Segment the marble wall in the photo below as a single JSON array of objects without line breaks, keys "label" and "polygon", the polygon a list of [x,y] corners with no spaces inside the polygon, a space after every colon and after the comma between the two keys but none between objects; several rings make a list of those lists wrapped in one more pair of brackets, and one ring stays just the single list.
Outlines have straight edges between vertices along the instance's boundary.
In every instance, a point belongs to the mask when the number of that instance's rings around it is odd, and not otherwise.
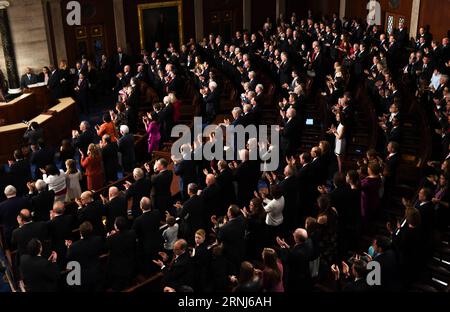
[{"label": "marble wall", "polygon": [[[23,74],[25,67],[30,67],[34,69],[36,73],[41,71],[42,66],[46,66],[50,63],[49,48],[47,37],[43,4],[42,0],[10,0],[10,7],[7,9],[9,18],[12,35],[12,39],[14,43],[19,76]],[[0,66],[6,76],[4,55],[2,49],[0,49]]]}]

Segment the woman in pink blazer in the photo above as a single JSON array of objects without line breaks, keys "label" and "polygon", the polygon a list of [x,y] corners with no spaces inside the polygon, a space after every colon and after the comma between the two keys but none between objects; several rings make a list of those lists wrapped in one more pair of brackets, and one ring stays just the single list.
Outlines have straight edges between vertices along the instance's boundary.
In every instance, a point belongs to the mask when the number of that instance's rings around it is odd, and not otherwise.
[{"label": "woman in pink blazer", "polygon": [[157,113],[155,112],[149,112],[146,114],[148,115],[143,117],[143,121],[146,131],[148,135],[148,151],[150,159],[153,151],[159,150],[159,145],[161,136],[160,133],[160,126],[157,119]]}]

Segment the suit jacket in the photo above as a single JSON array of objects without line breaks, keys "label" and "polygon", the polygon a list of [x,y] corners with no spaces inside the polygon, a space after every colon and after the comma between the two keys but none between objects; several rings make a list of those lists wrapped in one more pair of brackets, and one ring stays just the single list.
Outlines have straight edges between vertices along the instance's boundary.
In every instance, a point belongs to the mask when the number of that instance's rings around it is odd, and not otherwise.
[{"label": "suit jacket", "polygon": [[40,256],[22,255],[20,263],[20,270],[22,274],[25,286],[27,292],[57,292],[57,283],[60,276],[60,272],[57,265]]},{"label": "suit jacket", "polygon": [[76,138],[73,139],[73,143],[75,147],[80,149],[86,156],[87,152],[88,145],[94,142],[94,134],[91,130],[87,130],[87,131],[80,133],[80,135]]},{"label": "suit jacket", "polygon": [[168,170],[159,173],[151,177],[152,188],[151,193],[151,197],[154,208],[160,210],[160,212],[164,212],[171,207],[171,193],[170,189],[172,181],[173,175],[172,171]]},{"label": "suit jacket", "polygon": [[102,222],[102,219],[105,214],[105,209],[102,203],[98,201],[94,201],[78,209],[77,216],[79,224],[81,224],[86,221],[88,221],[92,224],[93,228],[93,234],[103,237],[105,233],[105,229]]},{"label": "suit jacket", "polygon": [[7,244],[9,244],[13,230],[18,227],[17,217],[22,209],[29,208],[29,202],[26,198],[20,197],[12,197],[14,198],[7,199],[0,204],[0,224],[3,225],[3,231],[5,236],[5,240]]},{"label": "suit jacket", "polygon": [[41,174],[39,170],[39,168],[44,168],[48,165],[50,164],[54,164],[54,154],[55,154],[53,149],[46,147],[44,147],[31,154],[30,161],[31,164],[36,166],[36,175],[40,176]]},{"label": "suit jacket", "polygon": [[126,172],[130,172],[134,169],[135,159],[134,139],[133,135],[129,134],[127,134],[123,136],[118,140],[118,146],[120,154],[121,152],[123,170]]},{"label": "suit jacket", "polygon": [[289,224],[291,227],[295,227],[297,218],[298,208],[298,185],[295,176],[291,176],[284,179],[279,182],[279,185],[281,188],[285,202],[283,213],[284,218],[285,222]]},{"label": "suit jacket", "polygon": [[60,268],[65,268],[66,260],[66,255],[67,249],[65,243],[66,240],[73,240],[73,235],[72,231],[76,226],[74,217],[71,215],[62,215],[60,216],[56,216],[51,220],[47,222],[48,235],[51,242],[51,250],[56,252],[58,256],[57,261]]},{"label": "suit jacket", "polygon": [[[237,201],[239,205],[246,206],[253,197],[253,193],[257,186],[259,179],[261,175],[260,166],[260,160],[248,160],[250,161],[241,162],[238,166],[234,173],[234,179],[237,184]],[[242,204],[242,199],[245,201]]]},{"label": "suit jacket", "polygon": [[193,268],[192,261],[190,257],[188,252],[186,252],[174,259],[172,263],[164,269],[164,284],[175,289],[181,286],[189,286],[193,287],[194,281]]},{"label": "suit jacket", "polygon": [[53,190],[45,190],[41,192],[31,196],[30,200],[31,202],[31,211],[34,212],[33,219],[35,221],[48,221],[50,218],[50,211],[52,210],[54,202],[55,194]]},{"label": "suit jacket", "polygon": [[187,194],[186,189],[189,183],[192,183],[197,182],[197,176],[195,160],[193,160],[193,156],[190,160],[186,159],[181,160],[179,163],[174,166],[174,173],[178,176],[180,177],[180,191]]},{"label": "suit jacket", "polygon": [[107,219],[106,220],[106,228],[107,232],[109,232],[114,229],[114,223],[116,218],[121,216],[125,218],[127,218],[127,202],[124,196],[120,195],[114,198],[105,205],[106,215]]},{"label": "suit jacket", "polygon": [[34,74],[31,74],[29,79],[25,73],[24,75],[22,75],[20,82],[20,87],[23,89],[28,87],[29,85],[38,83],[38,76]]},{"label": "suit jacket", "polygon": [[286,271],[285,272],[286,281],[285,282],[287,292],[293,292],[310,291],[312,286],[310,269],[309,266],[312,254],[312,244],[311,240],[308,240],[302,244],[294,246],[289,249],[281,249],[281,257]]},{"label": "suit jacket", "polygon": [[134,271],[135,266],[136,250],[136,233],[132,230],[127,230],[118,232],[110,236],[106,240],[106,247],[109,252],[108,263],[108,274],[111,276],[118,277],[131,278]]},{"label": "suit jacket", "polygon": [[152,185],[150,179],[146,177],[143,177],[131,185],[126,192],[126,199],[128,202],[131,198],[133,200],[132,207],[132,213],[135,218],[141,214],[140,205],[140,201],[142,197],[149,197],[152,187]]},{"label": "suit jacket", "polygon": [[284,128],[280,134],[281,138],[280,146],[284,153],[289,156],[294,154],[299,144],[300,134],[300,126],[299,122],[297,118],[293,118],[290,120],[285,119],[284,124]]},{"label": "suit jacket", "polygon": [[27,187],[26,186],[27,182],[31,181],[31,169],[29,161],[26,159],[22,159],[13,163],[10,168],[10,172],[12,176],[13,184],[16,187],[18,195],[25,195],[27,191]]},{"label": "suit jacket", "polygon": [[107,181],[116,181],[118,176],[118,168],[119,164],[118,155],[118,146],[116,142],[111,142],[101,149],[101,152],[106,180]]},{"label": "suit jacket", "polygon": [[221,172],[219,172],[216,178],[216,181],[220,188],[222,194],[224,207],[228,207],[231,203],[232,204],[236,203],[236,196],[234,188],[233,179],[233,174],[232,170],[228,167]]},{"label": "suit jacket", "polygon": [[132,227],[136,234],[138,243],[138,254],[147,258],[156,255],[162,246],[162,237],[159,231],[160,217],[160,213],[156,210],[151,210],[153,211],[146,212],[137,218],[135,220]]},{"label": "suit jacket", "polygon": [[218,241],[223,244],[223,255],[234,265],[236,270],[238,269],[245,254],[245,242],[244,238],[245,234],[245,221],[242,216],[238,216],[225,224],[219,228],[217,235]]},{"label": "suit jacket", "polygon": [[18,228],[13,231],[12,234],[11,244],[13,248],[17,246],[17,256],[16,260],[20,260],[21,255],[27,254],[27,244],[34,238],[38,238],[43,244],[47,236],[47,224],[44,222],[30,222]]},{"label": "suit jacket", "polygon": [[184,204],[181,212],[180,217],[183,221],[183,229],[184,234],[187,239],[193,239],[195,232],[199,229],[204,228],[205,224],[204,212],[205,208],[203,199],[197,195],[192,195]]},{"label": "suit jacket", "polygon": [[204,204],[205,210],[205,215],[206,219],[205,222],[209,222],[208,221],[212,215],[220,216],[218,215],[224,215],[222,200],[222,196],[220,186],[216,183],[206,187],[202,192],[200,196]]},{"label": "suit jacket", "polygon": [[48,88],[49,88],[51,92],[52,98],[57,99],[58,99],[64,96],[64,88],[60,81],[62,78],[59,70],[55,70],[51,75],[48,81]]},{"label": "suit jacket", "polygon": [[67,253],[67,261],[77,261],[80,263],[81,271],[81,285],[84,286],[96,285],[99,281],[100,277],[100,261],[99,257],[102,253],[104,249],[104,243],[102,237],[92,235],[90,236],[75,242],[68,248]]}]

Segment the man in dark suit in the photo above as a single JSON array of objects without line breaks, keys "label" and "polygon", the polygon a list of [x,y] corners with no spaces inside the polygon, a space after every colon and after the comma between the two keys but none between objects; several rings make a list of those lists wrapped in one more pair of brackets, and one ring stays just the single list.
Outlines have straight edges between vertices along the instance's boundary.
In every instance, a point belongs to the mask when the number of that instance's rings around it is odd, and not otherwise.
[{"label": "man in dark suit", "polygon": [[47,190],[47,184],[42,180],[38,180],[34,183],[28,183],[27,185],[29,189],[29,196],[31,204],[31,207],[30,207],[34,221],[48,221],[50,218],[50,212],[53,208],[55,194],[53,190]]},{"label": "man in dark suit", "polygon": [[280,131],[280,137],[281,135],[280,142],[281,154],[283,158],[287,156],[291,156],[295,154],[299,144],[300,134],[300,125],[298,120],[296,117],[296,110],[293,108],[289,108],[286,113],[282,112],[282,117],[284,118],[283,123],[283,127]]},{"label": "man in dark suit", "polygon": [[242,162],[237,166],[235,162],[231,163],[234,168],[233,173],[234,180],[237,184],[236,202],[238,206],[243,207],[248,205],[250,201],[253,197],[253,193],[257,186],[258,180],[261,174],[259,166],[259,162],[254,160],[249,160],[249,150],[240,150],[239,155]]},{"label": "man in dark suit", "polygon": [[117,217],[114,221],[114,230],[111,235],[106,238],[106,247],[109,253],[108,262],[107,275],[113,291],[120,291],[129,285],[133,276],[136,263],[135,264],[136,256],[136,234],[133,230],[129,230],[128,220],[124,217]]},{"label": "man in dark suit", "polygon": [[75,96],[82,113],[87,113],[88,115],[90,110],[89,107],[89,82],[87,78],[84,73],[81,72],[78,78],[75,83],[74,92],[75,90]]},{"label": "man in dark suit", "polygon": [[399,27],[400,28],[396,29],[395,34],[396,40],[401,48],[405,47],[408,43],[409,40],[408,37],[407,29],[405,28],[403,23],[399,22]]},{"label": "man in dark suit", "polygon": [[125,185],[126,190],[125,197],[127,202],[127,206],[128,216],[137,217],[141,214],[140,202],[141,198],[149,196],[152,188],[151,180],[145,175],[144,171],[140,168],[135,168],[133,171],[133,177],[136,182],[132,183],[127,181]]},{"label": "man in dark suit", "polygon": [[60,278],[60,271],[56,263],[58,255],[53,252],[48,260],[42,256],[42,243],[37,239],[33,238],[27,245],[27,253],[21,257],[20,263],[20,271],[22,275],[25,286],[27,292],[56,292],[58,279]]},{"label": "man in dark suit", "polygon": [[223,208],[223,204],[221,191],[220,186],[216,182],[216,177],[212,174],[207,174],[205,180],[206,187],[201,191],[200,198],[202,199],[205,209],[204,216],[206,225],[209,220],[211,216],[215,215],[216,216],[223,216],[227,212]]},{"label": "man in dark suit", "polygon": [[80,264],[81,272],[81,285],[77,286],[82,291],[94,291],[99,290],[100,282],[100,259],[99,257],[102,253],[104,249],[104,242],[102,237],[93,235],[93,229],[92,224],[88,221],[81,223],[79,230],[80,230],[80,240],[74,242],[68,241],[67,258],[68,261],[76,261]]},{"label": "man in dark suit", "polygon": [[298,225],[295,220],[298,220],[298,184],[295,175],[295,170],[293,166],[287,165],[284,169],[284,177],[281,181],[277,182],[281,189],[285,202],[283,213],[283,219],[286,225],[289,230],[293,230]]},{"label": "man in dark suit", "polygon": [[186,241],[181,238],[174,243],[173,251],[174,255],[172,260],[170,264],[163,264],[168,262],[169,258],[166,253],[160,253],[162,260],[153,260],[154,263],[159,266],[164,273],[163,285],[177,290],[181,287],[193,287],[194,281],[194,274],[192,261],[188,251],[188,245]]},{"label": "man in dark suit", "polygon": [[[370,290],[370,288],[366,281],[367,271],[367,262],[361,259],[357,259],[352,263],[351,268],[343,261],[342,276],[338,265],[332,265],[331,270],[334,275],[335,280],[338,282],[338,289],[342,289],[343,292],[366,292]],[[340,284],[343,282],[343,285]]]},{"label": "man in dark suit", "polygon": [[130,63],[130,61],[128,55],[124,53],[121,47],[118,47],[117,50],[117,54],[114,56],[112,61],[114,70],[115,70],[116,75],[120,70],[121,72],[125,65],[129,65]]},{"label": "man in dark suit", "polygon": [[21,77],[20,84],[21,89],[26,89],[30,85],[38,83],[38,76],[34,74],[31,68],[27,67],[26,69],[26,73]]},{"label": "man in dark suit", "polygon": [[168,170],[168,163],[166,159],[162,158],[156,161],[155,166],[156,172],[151,178],[151,186],[152,184],[151,194],[152,204],[155,209],[159,210],[162,218],[165,217],[165,212],[170,209],[172,204],[171,195],[171,185],[173,177],[172,171]]},{"label": "man in dark suit", "polygon": [[64,95],[64,88],[61,82],[60,72],[57,68],[52,68],[51,74],[49,79],[48,82],[48,87],[50,90],[53,99],[58,99],[63,97]]},{"label": "man in dark suit", "polygon": [[83,153],[85,156],[87,153],[88,145],[94,142],[95,135],[91,129],[88,121],[83,121],[80,123],[79,130],[81,131],[74,130],[72,131],[72,135],[73,143],[74,147],[80,149]]},{"label": "man in dark suit", "polygon": [[77,215],[78,223],[81,224],[88,221],[93,229],[93,234],[99,236],[103,237],[105,233],[105,229],[103,225],[102,219],[105,215],[105,211],[104,207],[101,202],[94,200],[92,191],[87,191],[82,193],[80,199],[75,200],[78,205],[78,210]]},{"label": "man in dark suit", "polygon": [[205,228],[205,224],[204,211],[205,208],[204,203],[201,197],[197,195],[198,190],[198,186],[194,183],[190,183],[187,188],[188,192],[189,199],[182,205],[180,204],[176,204],[177,209],[182,211],[177,213],[182,221],[181,229],[182,229],[181,237],[185,238],[188,242],[193,243],[194,241],[194,235],[197,230]]},{"label": "man in dark suit", "polygon": [[122,217],[127,218],[127,202],[125,196],[121,193],[117,187],[113,186],[108,189],[108,198],[103,197],[103,195],[100,195],[103,203],[105,207],[106,215],[106,230],[108,233],[114,230],[114,223],[117,217]]},{"label": "man in dark suit", "polygon": [[135,159],[134,136],[129,133],[129,129],[127,125],[120,125],[120,132],[121,136],[118,141],[118,146],[120,154],[121,154],[122,168],[125,173],[129,173],[133,170],[135,163]]},{"label": "man in dark suit", "polygon": [[398,257],[392,247],[390,239],[386,237],[382,236],[377,236],[374,241],[373,245],[376,256],[372,259],[379,263],[380,267],[381,279],[381,285],[377,287],[382,291],[394,292],[402,290],[402,287],[400,277],[400,266],[398,261]]},{"label": "man in dark suit", "polygon": [[305,152],[300,155],[300,167],[297,172],[296,175],[298,185],[299,195],[298,201],[300,205],[300,210],[298,214],[298,218],[296,221],[297,224],[302,224],[306,216],[310,216],[312,212],[315,200],[315,183],[311,183],[314,179],[314,169],[311,163],[311,156],[309,152]]},{"label": "man in dark suit", "polygon": [[104,170],[107,183],[113,182],[117,180],[118,176],[118,169],[119,165],[118,154],[118,146],[116,142],[112,142],[110,135],[106,134],[102,136],[102,140],[100,144]]},{"label": "man in dark suit", "polygon": [[47,222],[48,235],[51,242],[51,250],[56,252],[58,256],[57,262],[60,269],[66,269],[66,255],[67,249],[65,244],[66,240],[72,240],[73,233],[72,232],[76,225],[73,215],[68,214],[64,214],[65,210],[64,202],[54,202],[53,209],[51,212],[50,218],[51,220]]},{"label": "man in dark suit", "polygon": [[309,264],[311,260],[312,252],[312,244],[305,229],[297,228],[293,234],[295,244],[292,248],[283,240],[277,237],[277,242],[281,248],[281,256],[286,272],[286,292],[307,292],[312,290],[312,282]]},{"label": "man in dark suit", "polygon": [[140,90],[138,86],[137,85],[137,81],[134,77],[130,80],[131,86],[131,93],[128,98],[126,102],[126,104],[128,107],[128,124],[130,132],[133,133],[133,134],[137,132],[138,122],[138,117],[139,109],[141,105],[140,94]]},{"label": "man in dark suit", "polygon": [[400,163],[399,144],[394,141],[387,143],[387,149],[388,155],[385,161],[385,167],[383,173],[385,180],[385,192],[387,192],[386,196],[389,195],[393,187],[394,187],[398,169]]},{"label": "man in dark suit", "polygon": [[201,90],[201,91],[203,95],[203,116],[205,119],[205,123],[209,124],[213,122],[218,112],[219,106],[219,95],[217,82],[211,81],[208,86],[207,90]]},{"label": "man in dark suit", "polygon": [[41,173],[40,169],[44,169],[48,165],[55,165],[55,152],[53,148],[47,146],[43,139],[39,139],[36,145],[31,145],[32,153],[30,157],[30,163],[35,166],[35,173],[36,177],[42,177],[42,173]]},{"label": "man in dark suit", "polygon": [[159,231],[160,221],[161,218],[158,210],[152,209],[152,205],[150,199],[147,197],[143,197],[140,202],[140,206],[142,211],[142,215],[136,218],[133,224],[132,229],[135,231],[137,239],[137,254],[139,267],[139,271],[145,274],[148,274],[155,271],[156,267],[152,266],[152,260],[156,258],[158,252],[162,247],[162,237]]},{"label": "man in dark suit", "polygon": [[291,64],[289,60],[288,61],[288,56],[286,52],[282,52],[281,55],[281,61],[278,65],[277,63],[278,70],[277,70],[279,78],[280,85],[288,84],[289,85],[291,78]]},{"label": "man in dark suit", "polygon": [[217,165],[218,168],[218,172],[216,172],[216,181],[220,188],[222,194],[224,207],[227,207],[232,204],[236,204],[236,196],[233,183],[233,173],[225,160],[220,160]]},{"label": "man in dark suit", "polygon": [[192,154],[191,148],[190,144],[185,144],[181,146],[181,151],[182,157],[180,160],[173,158],[174,164],[174,171],[175,175],[179,176],[179,181],[180,191],[182,196],[182,200],[185,200],[189,198],[189,196],[187,192],[187,188],[188,184],[197,182],[198,177],[197,176],[196,164]]},{"label": "man in dark suit", "polygon": [[431,190],[427,188],[422,188],[418,194],[418,202],[416,207],[419,211],[421,218],[421,228],[423,237],[426,244],[426,251],[428,255],[432,250],[431,245],[435,224],[435,211],[433,201],[432,203],[433,194]]},{"label": "man in dark suit", "polygon": [[217,234],[217,239],[219,243],[222,243],[223,247],[223,253],[224,257],[228,259],[234,266],[235,272],[238,272],[241,262],[245,254],[245,241],[244,239],[246,226],[245,225],[245,221],[242,215],[241,215],[239,207],[235,205],[231,205],[228,209],[227,215],[229,220],[227,223],[219,227]]},{"label": "man in dark suit", "polygon": [[29,201],[25,198],[21,197],[17,197],[17,192],[15,186],[9,185],[5,188],[4,193],[7,199],[0,203],[0,223],[3,227],[3,232],[5,241],[7,245],[6,247],[9,247],[13,230],[18,227],[17,217],[22,209],[27,209],[29,206]]},{"label": "man in dark suit", "polygon": [[47,224],[41,221],[35,222],[32,221],[31,212],[27,209],[22,209],[17,217],[17,221],[20,227],[16,229],[12,232],[11,244],[12,250],[17,248],[16,263],[17,267],[20,263],[21,256],[27,253],[27,245],[31,239],[36,238],[43,242],[47,237]]},{"label": "man in dark suit", "polygon": [[16,188],[19,195],[25,195],[27,190],[26,186],[28,182],[32,180],[31,173],[31,169],[29,161],[25,159],[21,151],[17,149],[14,152],[14,161],[8,161],[10,168],[10,172],[12,177],[12,181]]}]

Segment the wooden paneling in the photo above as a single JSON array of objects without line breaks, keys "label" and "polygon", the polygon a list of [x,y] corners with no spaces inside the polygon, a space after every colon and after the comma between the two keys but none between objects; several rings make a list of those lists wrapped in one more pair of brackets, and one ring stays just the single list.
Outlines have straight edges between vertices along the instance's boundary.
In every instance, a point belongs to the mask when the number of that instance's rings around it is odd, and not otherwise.
[{"label": "wooden paneling", "polygon": [[5,103],[0,103],[0,125],[7,125],[21,122],[24,120],[29,120],[41,113],[36,105],[34,104],[36,100],[35,94],[22,94],[22,95],[9,102]]},{"label": "wooden paneling", "polygon": [[275,16],[276,14],[276,1],[272,0],[252,0],[251,5],[252,3],[252,16],[251,21],[252,33],[260,29],[261,29],[268,16],[273,24],[276,22]]},{"label": "wooden paneling", "polygon": [[[140,50],[139,30],[138,17],[137,5],[140,4],[151,3],[164,2],[166,1],[150,0],[124,0],[124,14],[126,31],[127,41],[127,48],[130,50],[129,53],[134,55],[139,54]],[[195,29],[194,6],[194,0],[182,0],[183,4],[183,9],[184,41],[187,42],[190,38],[195,37]]]},{"label": "wooden paneling", "polygon": [[242,0],[234,0],[212,1],[204,0],[203,4],[204,28],[204,35],[207,36],[211,33],[218,32],[227,40],[230,35],[234,35],[235,31],[243,29],[243,4]]},{"label": "wooden paneling", "polygon": [[[111,0],[98,0],[94,1],[90,0],[79,0],[82,7],[82,12],[81,27],[86,28],[86,32],[90,31],[92,26],[101,25],[103,30],[104,44],[104,48],[107,53],[110,51],[114,51],[116,46],[116,40],[114,18],[114,12]],[[70,67],[73,67],[79,56],[77,56],[77,41],[76,37],[77,31],[81,28],[78,26],[70,26],[64,21],[64,32],[66,44],[67,55]],[[63,18],[67,15],[66,5],[69,0],[63,0],[61,3],[62,14]],[[86,44],[91,45],[92,43],[88,37],[86,43]],[[87,56],[93,59],[93,55]]]},{"label": "wooden paneling", "polygon": [[[404,16],[406,19],[406,24],[409,28],[412,6],[412,0],[398,0],[398,8],[391,7],[390,0],[378,0],[381,6],[382,13],[381,20],[384,25],[385,17],[385,13],[388,12]],[[368,1],[366,0],[347,0],[346,5],[346,16],[353,18],[359,18],[364,21],[365,21],[368,12],[366,8]],[[421,0],[424,2],[429,0]]]},{"label": "wooden paneling", "polygon": [[334,13],[339,14],[339,6],[340,0],[318,0],[314,1],[296,0],[286,0],[286,14],[289,18],[294,11],[299,18],[303,18],[307,16],[308,9],[311,9],[314,16],[317,17],[323,17],[321,16],[330,17]]},{"label": "wooden paneling", "polygon": [[450,28],[450,0],[422,0],[420,8],[419,23],[418,27],[429,25],[430,27],[430,31],[433,35],[434,39],[439,40],[445,36],[449,36]]}]

